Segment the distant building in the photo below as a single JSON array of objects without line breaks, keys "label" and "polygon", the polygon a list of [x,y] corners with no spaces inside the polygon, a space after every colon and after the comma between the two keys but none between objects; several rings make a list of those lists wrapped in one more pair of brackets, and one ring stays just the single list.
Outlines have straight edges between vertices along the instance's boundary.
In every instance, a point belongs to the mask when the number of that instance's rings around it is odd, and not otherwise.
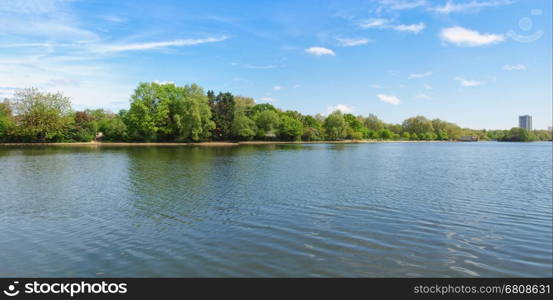
[{"label": "distant building", "polygon": [[549,131],[553,131],[553,126],[549,126],[548,129]]},{"label": "distant building", "polygon": [[524,116],[519,116],[519,127],[522,128],[526,129],[527,131],[531,131],[532,129],[532,117],[529,115],[522,115]]}]

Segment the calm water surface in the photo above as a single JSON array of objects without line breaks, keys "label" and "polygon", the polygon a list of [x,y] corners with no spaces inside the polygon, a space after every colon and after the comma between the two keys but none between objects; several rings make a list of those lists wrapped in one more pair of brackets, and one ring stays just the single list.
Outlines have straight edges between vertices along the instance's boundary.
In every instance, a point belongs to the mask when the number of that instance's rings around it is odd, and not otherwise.
[{"label": "calm water surface", "polygon": [[0,276],[339,276],[552,276],[552,143],[487,143],[406,143],[307,145],[268,145],[213,148],[199,147],[4,147],[0,148]]}]

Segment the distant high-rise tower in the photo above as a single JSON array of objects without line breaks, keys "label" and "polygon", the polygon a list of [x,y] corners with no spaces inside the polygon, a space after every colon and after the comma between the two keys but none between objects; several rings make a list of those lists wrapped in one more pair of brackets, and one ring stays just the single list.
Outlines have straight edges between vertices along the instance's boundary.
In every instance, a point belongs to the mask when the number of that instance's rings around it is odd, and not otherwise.
[{"label": "distant high-rise tower", "polygon": [[519,116],[519,127],[522,128],[526,129],[527,131],[531,131],[532,129],[532,117],[529,115],[522,115],[524,116]]}]

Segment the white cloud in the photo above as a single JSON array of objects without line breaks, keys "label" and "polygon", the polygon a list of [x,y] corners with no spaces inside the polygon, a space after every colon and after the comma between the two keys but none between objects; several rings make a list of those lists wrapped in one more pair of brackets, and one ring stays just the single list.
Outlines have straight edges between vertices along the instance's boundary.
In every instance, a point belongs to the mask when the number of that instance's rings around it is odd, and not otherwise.
[{"label": "white cloud", "polygon": [[420,73],[410,74],[409,78],[412,79],[422,78],[427,77],[433,74],[431,73],[433,72],[427,72],[423,73]]},{"label": "white cloud", "polygon": [[419,93],[413,97],[415,98],[413,99],[432,99],[429,96],[423,93]]},{"label": "white cloud", "polygon": [[369,39],[363,38],[336,38],[340,45],[340,46],[345,47],[350,47],[368,44],[370,41]]},{"label": "white cloud", "polygon": [[75,17],[68,4],[71,1],[63,0],[3,0],[0,3],[0,34],[4,43],[11,37],[16,38],[17,41],[22,41],[28,38],[40,39],[54,42],[59,41],[72,41],[70,42],[82,41],[99,40],[99,36],[93,31],[81,28],[79,20]]},{"label": "white cloud", "polygon": [[270,97],[264,97],[260,98],[260,101],[265,102],[276,102],[277,100],[277,99]]},{"label": "white cloud", "polygon": [[155,42],[136,43],[120,44],[112,44],[94,45],[91,50],[94,52],[103,53],[110,53],[128,51],[133,51],[150,50],[163,48],[170,47],[177,47],[198,45],[208,43],[220,42],[229,39],[225,36],[220,37],[211,37],[200,39],[181,39],[169,41]]},{"label": "white cloud", "polygon": [[454,80],[459,81],[461,85],[462,86],[466,87],[470,87],[479,86],[485,84],[485,82],[478,81],[474,80],[468,80],[461,77],[455,77]]},{"label": "white cloud", "polygon": [[369,19],[364,21],[359,24],[360,27],[364,29],[375,28],[381,28],[387,26],[390,21],[391,20],[380,18],[376,18],[378,19]]},{"label": "white cloud", "polygon": [[64,78],[53,78],[44,83],[44,86],[49,87],[57,87],[72,86],[76,86],[80,85],[80,81],[74,79]]},{"label": "white cloud", "polygon": [[281,66],[275,65],[251,65],[247,64],[242,66],[245,68],[250,69],[271,69],[278,68]]},{"label": "white cloud", "polygon": [[318,56],[328,55],[335,56],[335,55],[334,51],[331,50],[326,48],[320,47],[312,47],[304,50],[306,52],[313,55]]},{"label": "white cloud", "polygon": [[501,42],[505,40],[504,36],[499,34],[482,34],[476,31],[467,29],[459,26],[442,29],[440,33],[440,37],[442,41],[454,44],[458,46],[474,47],[487,45],[494,44]]},{"label": "white cloud", "polygon": [[376,19],[369,19],[364,21],[359,24],[360,28],[365,29],[393,29],[397,31],[410,32],[415,34],[425,29],[426,25],[422,22],[415,24],[406,25],[404,24],[392,24],[392,20],[381,18]]},{"label": "white cloud", "polygon": [[423,88],[427,90],[431,90],[434,88],[430,85],[426,84],[422,87],[425,87]]},{"label": "white cloud", "polygon": [[274,86],[273,89],[274,91],[278,91],[282,90],[282,87],[280,86]]},{"label": "white cloud", "polygon": [[503,70],[510,71],[516,70],[519,71],[524,71],[526,70],[526,66],[521,64],[516,64],[518,65],[505,65],[503,66]]},{"label": "white cloud", "polygon": [[378,89],[382,88],[380,85],[376,84],[372,84],[370,87],[374,89]]},{"label": "white cloud", "polygon": [[231,63],[231,65],[248,69],[257,69],[262,70],[267,69],[271,69],[283,67],[282,65],[255,65],[247,64],[235,63]]},{"label": "white cloud", "polygon": [[446,4],[442,6],[438,6],[432,9],[434,11],[438,13],[446,14],[458,12],[462,12],[472,10],[477,10],[481,8],[488,7],[492,7],[502,5],[506,5],[512,3],[511,1],[507,0],[483,1],[473,0],[469,2],[457,3],[451,0],[449,0]]},{"label": "white cloud", "polygon": [[[182,40],[151,43],[138,43],[122,42],[117,44],[108,37],[98,35],[104,30],[96,25],[101,19],[113,22],[124,21],[120,18],[95,15],[83,17],[72,9],[73,0],[0,0],[0,36],[2,40],[0,47],[0,81],[3,86],[13,88],[0,90],[1,96],[9,96],[18,89],[34,87],[51,92],[61,91],[71,99],[75,109],[102,107],[108,109],[128,108],[129,98],[135,86],[124,79],[129,71],[110,60],[106,60],[111,54],[123,51],[157,49],[172,46],[181,46],[198,44],[202,42],[214,42],[214,39],[192,40]],[[121,37],[121,41],[129,41],[132,37]]]},{"label": "white cloud", "polygon": [[421,22],[422,23],[408,25],[404,25],[402,24],[394,26],[393,29],[397,30],[398,31],[402,31],[414,33],[416,34],[425,29],[425,24]]},{"label": "white cloud", "polygon": [[16,18],[6,18],[2,17],[0,20],[0,33],[22,37],[43,38],[50,40],[79,41],[83,41],[100,40],[99,36],[94,32],[84,29],[79,28],[67,22],[53,18],[52,20],[44,20],[40,18],[36,19]]},{"label": "white cloud", "polygon": [[[87,60],[75,61],[70,59],[64,60],[58,57],[46,56],[12,56],[0,54],[0,82],[5,86],[12,87],[12,89],[3,91],[2,97],[11,97],[14,91],[24,88],[35,87],[45,91],[52,92],[62,91],[66,96],[70,97],[75,109],[92,108],[100,108],[113,109],[128,108],[128,100],[135,86],[122,81],[117,68],[97,60]],[[115,101],[119,103],[114,105]]]},{"label": "white cloud", "polygon": [[0,4],[0,11],[5,11],[11,13],[25,13],[42,14],[55,12],[57,10],[67,1],[61,0],[39,0],[41,1],[33,0],[3,0]]},{"label": "white cloud", "polygon": [[161,84],[159,85],[170,84],[176,84],[172,81],[166,81],[154,80],[154,83]]},{"label": "white cloud", "polygon": [[402,10],[411,9],[422,6],[426,5],[426,0],[379,0],[379,4],[384,7],[391,10]]},{"label": "white cloud", "polygon": [[401,103],[400,99],[395,96],[391,95],[382,94],[378,94],[377,97],[378,97],[380,101],[395,105],[397,105]]},{"label": "white cloud", "polygon": [[338,110],[342,112],[343,113],[351,113],[354,111],[354,107],[348,105],[342,104],[338,104],[336,105],[327,107],[327,113],[331,113]]},{"label": "white cloud", "polygon": [[293,85],[293,87],[294,89],[299,88],[302,86],[298,84],[297,84]]},{"label": "white cloud", "polygon": [[122,23],[126,21],[126,19],[118,16],[108,15],[104,15],[106,16],[100,16],[100,18],[106,21],[114,23]]}]

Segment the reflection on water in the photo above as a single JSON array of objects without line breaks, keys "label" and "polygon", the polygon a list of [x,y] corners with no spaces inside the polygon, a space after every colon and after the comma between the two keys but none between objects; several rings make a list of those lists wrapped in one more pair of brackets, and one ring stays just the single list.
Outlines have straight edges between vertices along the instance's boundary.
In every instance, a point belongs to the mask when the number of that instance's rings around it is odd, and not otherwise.
[{"label": "reflection on water", "polygon": [[0,276],[378,276],[552,276],[552,148],[550,143],[383,143],[379,144],[356,144],[258,145],[234,147],[0,147]]}]

